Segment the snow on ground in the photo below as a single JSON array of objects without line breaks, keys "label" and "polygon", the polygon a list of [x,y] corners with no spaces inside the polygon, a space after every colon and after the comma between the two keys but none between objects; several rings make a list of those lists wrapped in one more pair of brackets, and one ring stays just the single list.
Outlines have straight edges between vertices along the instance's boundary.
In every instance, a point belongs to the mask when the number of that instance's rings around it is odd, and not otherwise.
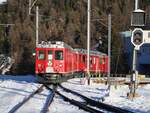
[{"label": "snow on ground", "polygon": [[84,86],[83,83],[83,79],[81,79],[75,78],[77,79],[69,80],[68,81],[68,82],[61,84],[65,87],[68,88],[77,92],[93,99],[98,101],[103,97],[108,94],[107,87],[106,85],[102,84],[93,84],[92,82],[92,85],[87,85],[86,82]]},{"label": "snow on ground", "polygon": [[8,1],[6,0],[0,0],[0,4],[3,4],[1,3]]},{"label": "snow on ground", "polygon": [[140,96],[135,98],[132,100],[131,100],[127,98],[127,94],[129,91],[129,89],[127,85],[123,85],[117,86],[117,89],[115,86],[111,86],[110,95],[111,96],[106,96],[107,94],[108,92],[106,90],[107,88],[108,87],[103,84],[99,84],[91,83],[91,85],[90,86],[86,84],[85,85],[81,85],[81,83],[80,79],[72,79],[74,80],[70,80],[66,83],[63,83],[63,86],[67,88],[71,89],[84,95],[90,97],[90,98],[95,100],[99,100],[102,97],[106,95],[104,103],[113,105],[119,107],[127,109],[132,111],[136,113],[150,113],[150,105],[149,101],[150,91],[150,85],[139,86],[137,90],[137,92]]},{"label": "snow on ground", "polygon": [[68,102],[63,101],[63,99],[61,97],[57,96],[54,98],[54,100],[49,109],[49,113],[88,113],[84,111],[73,105],[72,105]]},{"label": "snow on ground", "polygon": [[105,101],[107,103],[120,107],[128,109],[133,111],[137,113],[150,113],[150,105],[149,101],[150,91],[150,85],[140,86],[138,88],[136,92],[140,95],[140,96],[133,99],[134,100],[127,99],[127,92],[129,92],[129,90],[128,86],[124,86],[126,85],[122,86],[119,86],[116,90],[113,86],[111,89],[110,97],[107,97]]},{"label": "snow on ground", "polygon": [[[34,76],[28,75],[30,76],[1,76],[0,74],[0,113],[7,113],[17,104],[34,91],[39,87],[39,84],[35,82],[35,80]],[[137,93],[141,95],[132,100],[127,99],[126,95],[129,90],[128,86],[124,85],[120,86],[118,86],[117,89],[113,86],[111,86],[111,89],[110,96],[105,98],[105,103],[128,109],[133,111],[137,113],[149,113],[150,111],[149,94],[150,96],[150,85],[140,86],[139,87],[137,91]],[[76,78],[62,84],[65,87],[71,89],[84,95],[95,100],[99,101],[102,97],[107,95],[108,91],[106,90],[107,86],[103,84],[99,84],[91,83],[91,85],[83,84],[84,80]],[[17,113],[40,113],[43,111],[41,111],[45,104],[47,97],[48,96],[50,92],[46,89],[42,89],[44,90],[40,93],[36,95],[17,111]],[[64,101],[60,96],[56,95],[53,102],[49,108],[49,113],[87,113],[77,107],[72,105],[69,103]],[[63,94],[67,95],[67,96],[81,101],[81,99],[75,97],[69,93],[67,93],[63,92],[63,90],[59,88],[59,91],[62,91]]]},{"label": "snow on ground", "polygon": [[17,112],[18,113],[41,113],[39,112],[43,113],[42,112],[44,105],[44,104],[46,100],[47,95],[48,97],[49,91],[44,88],[42,92],[38,94],[37,94],[22,106]]},{"label": "snow on ground", "polygon": [[[26,97],[38,88],[40,85],[35,82],[35,80],[34,76],[6,76],[0,75],[0,113],[7,113],[16,105],[20,102]],[[36,95],[27,102],[19,109],[18,108],[17,113],[42,113],[43,108],[45,104],[47,97],[48,96],[50,92],[46,89],[44,88],[42,92]],[[56,96],[52,104],[49,108],[49,113],[88,113],[84,111],[79,109],[79,108],[69,103],[64,101],[61,97],[57,96]]]},{"label": "snow on ground", "polygon": [[13,106],[21,101],[38,87],[38,84],[34,83],[33,80],[34,82],[34,77],[32,76],[24,77],[26,76],[19,76],[21,77],[15,76],[2,76],[1,74],[0,79],[0,113],[8,113],[11,109],[12,107],[13,109]]}]

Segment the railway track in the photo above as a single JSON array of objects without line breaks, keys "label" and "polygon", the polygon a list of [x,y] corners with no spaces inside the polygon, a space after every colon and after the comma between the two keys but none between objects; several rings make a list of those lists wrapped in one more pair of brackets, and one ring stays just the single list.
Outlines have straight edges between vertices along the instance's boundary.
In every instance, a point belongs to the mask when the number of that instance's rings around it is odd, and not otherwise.
[{"label": "railway track", "polygon": [[[88,106],[85,104],[81,102],[75,101],[77,100],[70,99],[66,96],[62,94],[58,91],[56,90],[57,86],[54,86],[55,92],[57,94],[64,99],[64,101],[70,102],[71,104],[76,106],[83,110],[87,111],[91,113],[104,113],[100,111]],[[52,90],[49,86],[45,85],[45,86],[48,90]]]},{"label": "railway track", "polygon": [[38,89],[33,92],[27,97],[24,99],[23,100],[23,101],[14,106],[8,113],[14,113],[22,106],[28,101],[35,95],[36,95],[36,94],[41,92],[44,86],[45,85],[41,85]]},{"label": "railway track", "polygon": [[[63,89],[65,91],[73,94],[80,97],[84,100],[85,100],[86,104],[86,105],[90,105],[91,106],[96,107],[104,111],[107,111],[117,113],[135,113],[128,110],[124,109],[114,106],[110,105],[100,102],[93,100],[87,97],[76,92],[66,88],[61,85],[58,86]],[[98,112],[100,113],[102,111]]]},{"label": "railway track", "polygon": [[42,113],[47,113],[48,111],[49,106],[50,106],[53,101],[55,94],[57,86],[55,84],[52,89],[50,88],[48,87],[50,86],[44,85],[49,91],[51,91],[47,98],[45,105],[43,109]]},{"label": "railway track", "polygon": [[[8,113],[14,113],[20,108],[35,95],[41,92],[42,92],[43,87],[44,87],[51,92],[49,94],[47,97],[46,101],[42,110],[42,113],[47,113],[49,108],[49,107],[53,101],[53,100],[55,96],[55,94],[56,94],[63,98],[65,102],[66,101],[71,103],[71,104],[76,106],[85,111],[92,113],[103,113],[107,111],[117,113],[133,113],[133,112],[120,108],[110,105],[105,104],[91,99],[76,92],[66,88],[59,84],[60,85],[52,85],[52,89],[49,85],[44,84],[40,86],[37,90],[32,93],[21,102],[14,106]],[[82,100],[83,98],[84,102],[81,102],[74,99],[69,98],[63,94],[59,91],[57,89],[58,86],[66,92],[72,93],[74,95],[79,96]]]},{"label": "railway track", "polygon": [[88,106],[84,103],[77,101],[73,99],[71,99],[66,96],[62,94],[58,91],[56,91],[57,94],[63,98],[64,98],[65,101],[67,101],[76,106],[79,107],[79,108],[91,113],[105,113],[103,112]]},{"label": "railway track", "polygon": [[14,113],[22,106],[28,101],[35,95],[41,92],[44,86],[45,87],[50,91],[50,92],[48,96],[47,97],[46,101],[42,110],[42,113],[46,113],[50,110],[48,110],[50,105],[53,101],[54,95],[55,97],[56,86],[53,86],[53,88],[49,88],[49,86],[44,84],[40,86],[37,90],[32,93],[26,98],[21,102],[14,106],[8,113]]}]

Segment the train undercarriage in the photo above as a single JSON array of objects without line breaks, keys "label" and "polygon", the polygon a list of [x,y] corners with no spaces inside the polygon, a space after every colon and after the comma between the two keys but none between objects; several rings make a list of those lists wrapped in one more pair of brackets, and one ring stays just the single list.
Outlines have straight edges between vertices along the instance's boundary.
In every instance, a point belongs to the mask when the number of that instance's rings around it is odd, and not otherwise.
[{"label": "train undercarriage", "polygon": [[56,73],[54,74],[40,74],[36,75],[37,80],[38,82],[44,84],[42,83],[47,84],[54,84],[61,83],[67,81],[67,80],[75,77],[77,75],[75,73],[71,74],[73,73],[69,74],[62,74]]},{"label": "train undercarriage", "polygon": [[[36,75],[37,82],[41,83],[44,84],[42,83],[47,84],[56,84],[60,83],[65,82],[70,79],[74,78],[78,78],[87,77],[88,76],[87,73],[86,73],[82,71],[81,72],[77,72],[65,74],[57,73],[48,73],[50,74],[45,73],[41,73]],[[90,77],[94,78],[95,77],[99,77],[104,75],[107,73],[96,73],[92,72],[94,73],[90,73]]]}]

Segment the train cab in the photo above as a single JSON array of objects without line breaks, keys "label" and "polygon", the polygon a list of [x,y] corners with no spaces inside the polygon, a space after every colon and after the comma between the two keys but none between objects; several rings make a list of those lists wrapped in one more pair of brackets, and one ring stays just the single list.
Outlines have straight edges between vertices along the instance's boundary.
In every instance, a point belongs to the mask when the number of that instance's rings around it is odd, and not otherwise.
[{"label": "train cab", "polygon": [[73,64],[73,60],[75,56],[74,54],[73,56],[72,48],[63,42],[60,42],[52,43],[49,42],[45,44],[39,44],[37,48],[36,49],[36,73],[41,73],[45,74],[44,73],[48,74],[59,73],[68,73],[74,71],[72,70],[76,68],[77,67],[71,64]]},{"label": "train cab", "polygon": [[46,74],[55,73],[63,73],[64,71],[64,50],[66,50],[62,47],[60,48],[56,48],[56,43],[55,46],[53,44],[49,45],[51,44],[47,45],[44,46],[40,45],[38,45],[40,46],[36,48],[36,65],[35,63],[36,67],[35,65],[36,69],[36,74],[41,73],[45,74],[46,72]]}]

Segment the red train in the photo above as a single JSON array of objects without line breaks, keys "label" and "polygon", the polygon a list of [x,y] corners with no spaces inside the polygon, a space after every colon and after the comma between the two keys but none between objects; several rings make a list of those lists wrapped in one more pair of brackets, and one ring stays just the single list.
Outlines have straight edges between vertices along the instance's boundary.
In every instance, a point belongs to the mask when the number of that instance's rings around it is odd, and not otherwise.
[{"label": "red train", "polygon": [[[55,42],[43,42],[36,47],[36,57],[35,68],[35,72],[39,81],[50,82],[58,82],[60,78],[64,78],[72,75],[76,73],[86,73],[87,61],[87,51],[84,49],[74,49],[68,45],[63,42],[57,41]],[[93,73],[106,73],[108,69],[107,68],[108,60],[108,56],[107,55],[100,52],[95,51],[91,51],[90,54],[90,72]]]}]

